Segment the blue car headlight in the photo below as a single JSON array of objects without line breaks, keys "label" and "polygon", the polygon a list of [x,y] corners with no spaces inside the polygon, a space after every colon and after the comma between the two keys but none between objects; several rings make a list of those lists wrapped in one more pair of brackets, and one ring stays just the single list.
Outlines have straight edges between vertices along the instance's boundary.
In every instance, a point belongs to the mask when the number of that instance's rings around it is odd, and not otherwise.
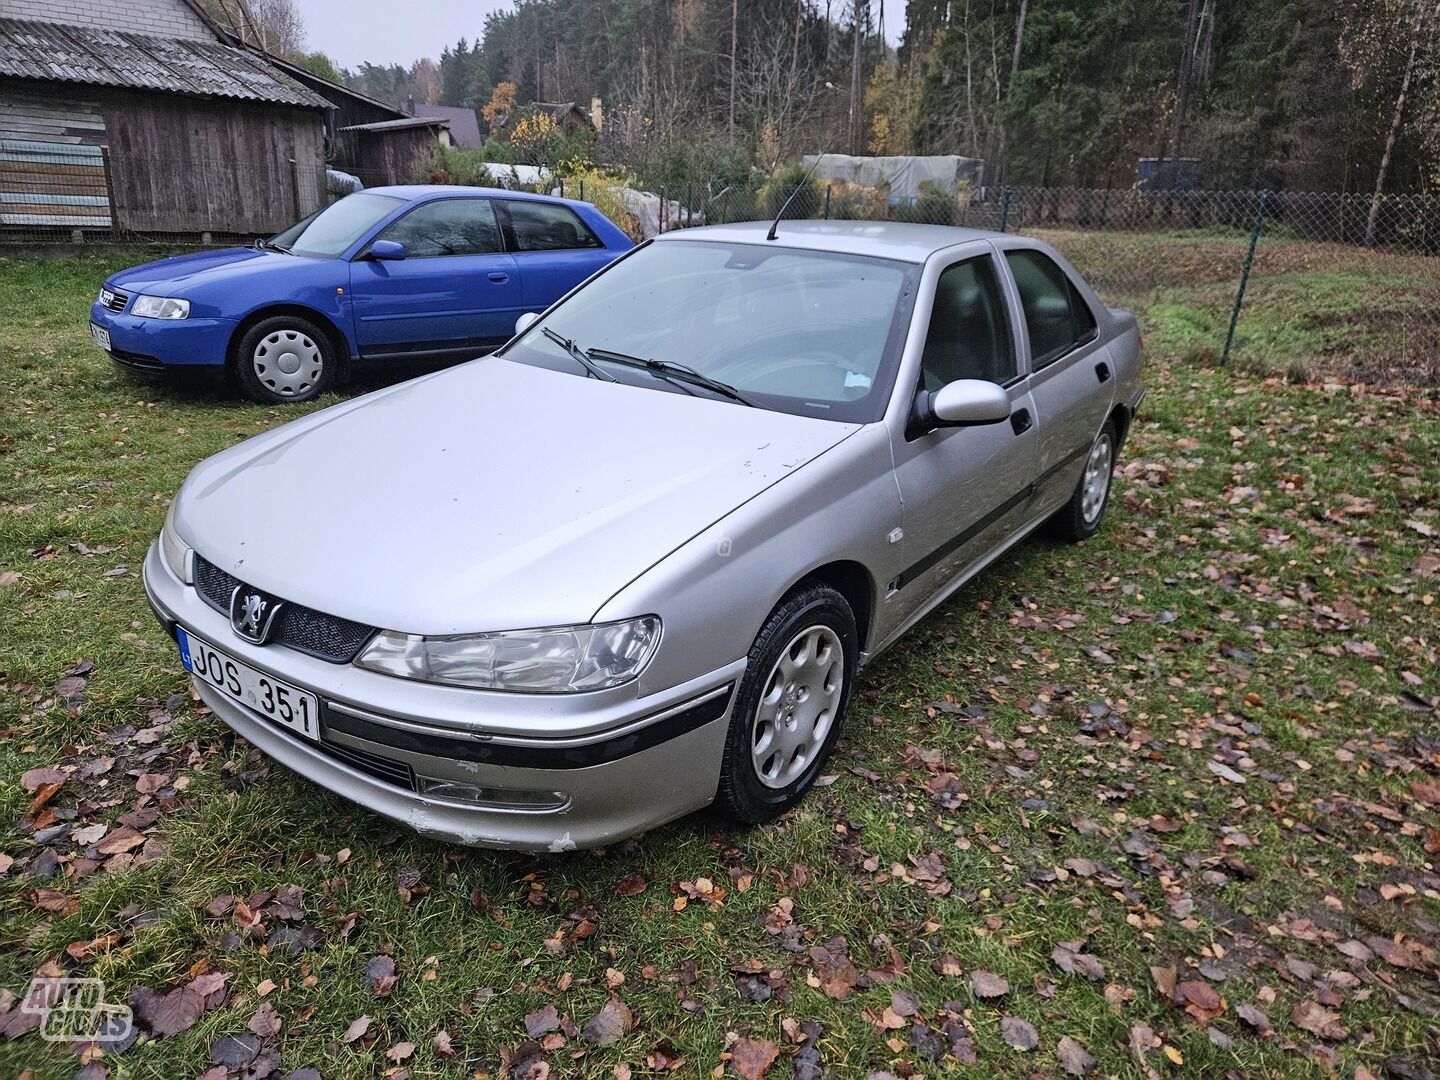
[{"label": "blue car headlight", "polygon": [[170,320],[181,320],[187,318],[190,312],[190,302],[184,299],[145,295],[136,296],[130,312],[133,316]]}]

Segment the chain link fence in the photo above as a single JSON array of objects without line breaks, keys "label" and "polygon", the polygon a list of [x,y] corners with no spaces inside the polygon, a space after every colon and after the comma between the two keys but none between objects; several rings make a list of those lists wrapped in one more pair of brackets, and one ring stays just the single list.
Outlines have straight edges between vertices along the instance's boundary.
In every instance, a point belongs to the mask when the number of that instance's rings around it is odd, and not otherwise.
[{"label": "chain link fence", "polygon": [[893,200],[886,192],[795,178],[789,183],[745,191],[714,186],[682,185],[680,207],[665,228],[772,217],[789,198],[783,217],[902,221],[960,226],[1033,236],[1054,245],[1076,266],[1108,304],[1137,310],[1152,333],[1184,355],[1203,360],[1240,360],[1256,366],[1286,370],[1296,378],[1339,376],[1368,381],[1440,386],[1440,197],[1427,195],[1372,196],[1342,193],[1232,191],[1164,191],[1015,187],[951,194],[929,189],[910,200]]},{"label": "chain link fence", "polygon": [[[644,188],[604,177],[548,178],[528,187],[594,202],[638,240],[677,228],[775,217],[862,220],[941,224],[1036,236],[1054,245],[1082,272],[1108,304],[1135,309],[1151,334],[1186,356],[1285,368],[1304,358],[1306,376],[1342,375],[1367,380],[1440,385],[1440,196],[1238,191],[1168,191],[1014,187],[945,191],[925,184],[914,198],[896,198],[886,189],[809,179],[792,167],[761,183],[689,180]],[[174,247],[245,242],[273,233],[342,196],[350,189],[342,175],[291,161],[118,161],[97,147],[44,147],[0,156],[0,253],[142,244]],[[359,174],[366,187],[380,177]]]}]

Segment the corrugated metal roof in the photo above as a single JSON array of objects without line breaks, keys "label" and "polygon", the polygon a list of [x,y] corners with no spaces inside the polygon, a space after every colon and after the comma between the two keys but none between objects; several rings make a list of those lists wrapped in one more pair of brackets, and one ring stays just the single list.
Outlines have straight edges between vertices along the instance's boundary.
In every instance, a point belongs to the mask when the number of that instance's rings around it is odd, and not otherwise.
[{"label": "corrugated metal roof", "polygon": [[152,90],[329,109],[331,104],[253,52],[215,42],[193,41],[27,20],[0,18],[0,76]]},{"label": "corrugated metal roof", "polygon": [[350,126],[338,129],[342,131],[363,131],[368,132],[394,130],[414,128],[433,128],[448,127],[449,121],[442,117],[421,117],[417,116]]}]

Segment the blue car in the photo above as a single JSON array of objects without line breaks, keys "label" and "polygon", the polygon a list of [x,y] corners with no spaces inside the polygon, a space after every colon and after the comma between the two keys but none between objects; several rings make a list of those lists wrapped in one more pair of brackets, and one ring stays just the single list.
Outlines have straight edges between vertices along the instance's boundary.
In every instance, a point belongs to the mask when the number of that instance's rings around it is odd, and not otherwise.
[{"label": "blue car", "polygon": [[147,374],[207,368],[227,371],[247,396],[265,403],[306,401],[327,390],[347,363],[417,357],[471,357],[509,340],[521,313],[539,312],[634,245],[623,232],[588,203],[508,191],[450,186],[396,186],[375,188],[346,197],[255,247],[201,252],[144,264],[115,274],[105,282],[91,311],[91,337],[122,366]]}]

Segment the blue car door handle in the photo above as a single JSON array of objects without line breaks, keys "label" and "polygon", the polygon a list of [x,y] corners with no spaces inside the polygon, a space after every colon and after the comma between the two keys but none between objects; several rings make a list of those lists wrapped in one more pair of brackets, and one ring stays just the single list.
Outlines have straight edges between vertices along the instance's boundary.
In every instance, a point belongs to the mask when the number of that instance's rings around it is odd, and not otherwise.
[{"label": "blue car door handle", "polygon": [[503,283],[508,281],[508,273],[497,271],[488,273],[488,280],[495,283]]}]

